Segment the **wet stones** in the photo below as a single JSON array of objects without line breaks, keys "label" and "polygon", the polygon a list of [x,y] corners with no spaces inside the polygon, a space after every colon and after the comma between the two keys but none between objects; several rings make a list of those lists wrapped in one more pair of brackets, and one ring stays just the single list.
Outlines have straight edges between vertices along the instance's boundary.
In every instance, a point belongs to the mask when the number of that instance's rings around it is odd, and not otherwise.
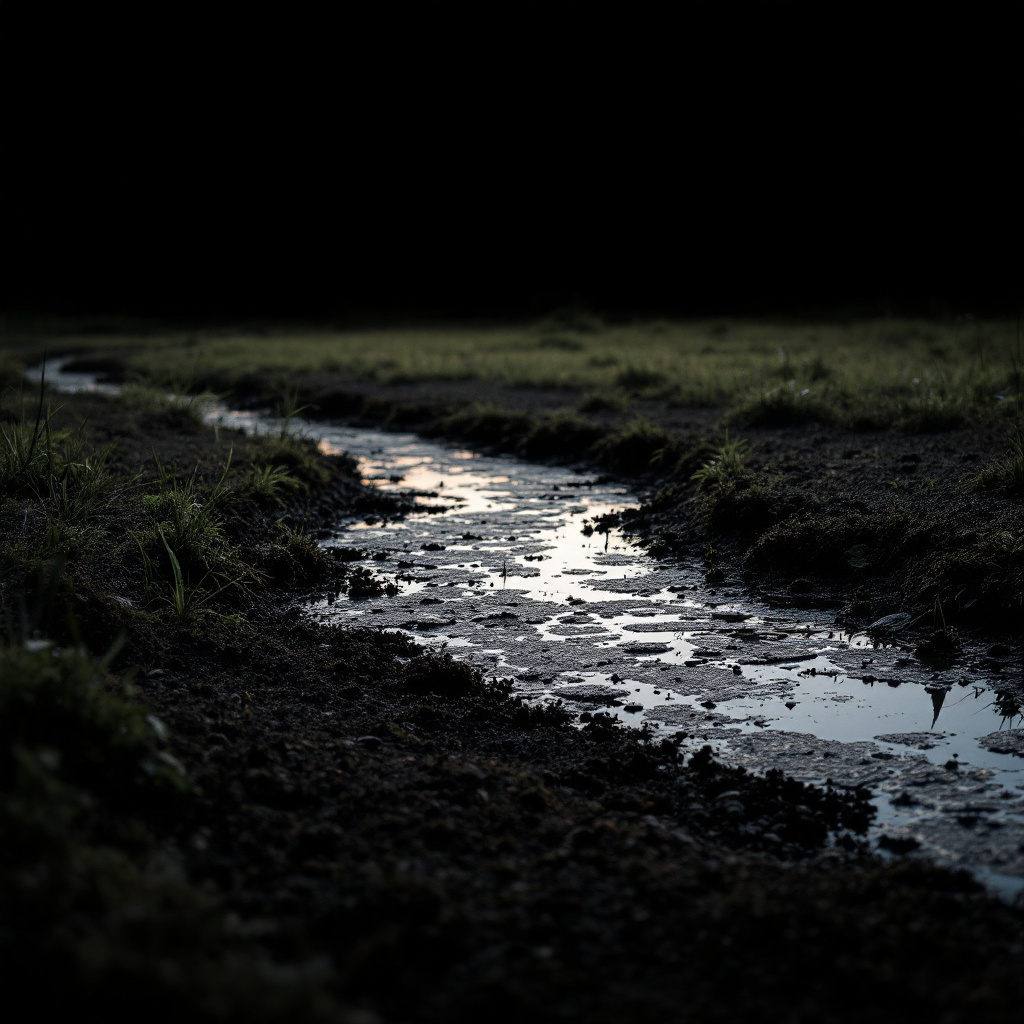
[{"label": "wet stones", "polygon": [[714,810],[718,813],[737,816],[743,816],[746,812],[746,806],[740,798],[742,796],[738,790],[731,790],[722,793],[715,797],[713,804]]},{"label": "wet stones", "polygon": [[[871,708],[889,697],[885,688],[913,684],[930,687],[918,701],[904,691],[894,703],[922,705],[922,717],[908,720],[904,728],[920,729],[931,720],[950,681],[934,676],[944,666],[914,657],[914,645],[922,638],[908,612],[883,614],[898,605],[887,595],[851,588],[846,600],[863,599],[856,618],[872,625],[854,636],[843,629],[850,617],[827,621],[819,612],[775,614],[772,602],[756,601],[733,587],[707,591],[701,567],[656,564],[639,551],[605,546],[604,535],[585,544],[570,516],[592,513],[549,501],[555,488],[548,472],[510,462],[492,466],[474,465],[477,476],[505,479],[492,508],[490,494],[452,519],[423,517],[397,530],[359,534],[358,550],[386,544],[391,566],[400,558],[411,572],[398,578],[404,588],[429,587],[427,572],[448,585],[443,611],[416,588],[401,602],[380,601],[359,610],[340,600],[333,610],[374,611],[375,627],[412,629],[421,643],[444,641],[492,675],[510,676],[527,701],[563,701],[579,714],[635,721],[630,711],[657,728],[686,730],[690,738],[712,735],[721,746],[721,758],[761,770],[778,767],[806,779],[848,785],[869,784],[891,792],[934,792],[940,817],[954,788],[986,785],[958,739],[963,766],[947,769],[922,758],[953,753],[939,735],[887,733],[876,743],[825,743],[805,734],[789,743],[772,727],[811,728],[818,707],[831,724],[848,703],[852,709]],[[972,653],[971,676],[981,687],[994,672],[1006,678],[1017,647],[990,643]],[[820,598],[799,602],[795,596],[814,592],[817,562],[795,577],[783,607],[819,608]],[[985,750],[1011,754],[1018,744],[1004,729]],[[848,568],[844,550],[866,538],[849,536],[835,551],[841,568]],[[508,595],[518,598],[520,619],[499,614]],[[876,729],[900,729],[902,720],[891,719],[863,729],[864,740]],[[431,550],[436,572],[418,563]],[[459,475],[454,468],[439,475],[450,484]],[[429,457],[440,468],[446,454],[434,451]],[[551,532],[573,527],[570,541]],[[599,500],[606,506],[620,500],[606,493]],[[406,457],[421,444],[411,441]]]},{"label": "wet stones", "polygon": [[551,627],[546,632],[551,635],[571,637],[576,636],[613,636],[601,624],[565,624]]},{"label": "wet stones", "polygon": [[618,706],[630,695],[628,690],[610,687],[599,684],[589,684],[583,683],[561,687],[553,691],[558,698],[584,704],[610,706]]},{"label": "wet stones", "polygon": [[668,652],[672,650],[671,644],[658,642],[628,641],[618,645],[621,649],[635,655],[654,654],[659,654]]},{"label": "wet stones", "polygon": [[412,619],[402,623],[402,628],[409,628],[423,630],[429,630],[452,625],[455,619],[450,618],[446,618],[436,615],[424,613],[419,615]]},{"label": "wet stones", "polygon": [[712,619],[727,622],[740,622],[744,621],[750,617],[749,613],[744,612],[724,611],[714,611],[710,614]]},{"label": "wet stones", "polygon": [[774,767],[795,778],[809,781],[830,778],[835,784],[848,787],[876,784],[889,776],[891,770],[871,758],[877,747],[871,742],[844,742],[823,740],[813,735],[780,731],[767,731],[754,736],[735,734],[729,729],[730,739],[730,759],[752,767],[769,759]]},{"label": "wet stones", "polygon": [[900,632],[910,625],[912,617],[909,613],[900,612],[885,616],[876,620],[867,627],[867,633],[894,634]]},{"label": "wet stones", "polygon": [[686,630],[692,628],[692,622],[678,619],[637,623],[628,623],[622,627],[625,632],[648,633],[673,632]]},{"label": "wet stones", "polygon": [[686,726],[695,729],[720,728],[733,722],[728,716],[705,709],[703,705],[695,707],[679,704],[668,706],[655,706],[644,711],[643,719],[659,722],[665,725]]},{"label": "wet stones", "polygon": [[878,848],[894,854],[903,855],[918,850],[921,844],[915,837],[907,835],[894,835],[884,834],[878,838]]},{"label": "wet stones", "polygon": [[914,732],[912,733],[901,733],[878,735],[873,738],[878,741],[913,747],[922,750],[932,749],[945,740],[942,734],[925,732]]},{"label": "wet stones", "polygon": [[978,741],[981,746],[994,753],[1005,753],[1024,758],[1024,728],[1015,728],[996,732],[980,737]]}]

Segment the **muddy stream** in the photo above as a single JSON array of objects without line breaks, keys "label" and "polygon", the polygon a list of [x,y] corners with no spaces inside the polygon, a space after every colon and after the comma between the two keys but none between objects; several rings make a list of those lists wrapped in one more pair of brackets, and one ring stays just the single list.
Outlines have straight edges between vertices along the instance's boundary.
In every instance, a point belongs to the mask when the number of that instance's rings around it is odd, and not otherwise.
[{"label": "muddy stream", "polygon": [[[624,487],[566,470],[484,455],[409,435],[292,420],[291,428],[315,436],[326,453],[348,453],[359,460],[365,479],[385,490],[413,492],[423,511],[395,521],[323,523],[322,543],[360,551],[363,564],[392,586],[382,596],[357,599],[326,593],[310,604],[309,613],[321,620],[399,630],[481,667],[489,677],[510,678],[530,701],[560,701],[579,716],[606,712],[657,737],[681,735],[688,749],[710,744],[721,761],[759,771],[776,768],[802,781],[869,788],[880,811],[869,837],[883,853],[894,848],[975,872],[993,890],[1010,897],[1024,889],[1024,719],[996,694],[999,680],[1021,674],[1018,651],[967,642],[957,660],[939,667],[918,660],[899,632],[908,617],[891,616],[874,631],[849,635],[835,625],[834,612],[762,604],[736,581],[706,584],[702,566],[660,562],[600,519],[640,501]],[[211,402],[204,409],[208,421],[249,430],[280,430],[276,420]],[[62,373],[58,365],[47,368],[47,381],[62,389],[115,391],[90,375]]]}]

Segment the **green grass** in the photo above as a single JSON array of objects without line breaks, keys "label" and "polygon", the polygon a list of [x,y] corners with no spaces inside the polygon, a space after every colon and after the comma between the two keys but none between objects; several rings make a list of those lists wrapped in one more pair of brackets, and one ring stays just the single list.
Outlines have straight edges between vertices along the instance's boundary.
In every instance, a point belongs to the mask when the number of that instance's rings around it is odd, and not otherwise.
[{"label": "green grass", "polygon": [[280,432],[278,435],[262,434],[253,439],[255,469],[247,486],[253,492],[270,496],[278,495],[285,490],[309,490],[327,483],[328,475],[322,460],[318,456],[316,441]]},{"label": "green grass", "polygon": [[978,488],[984,490],[1001,490],[1011,493],[1024,494],[1024,423],[1017,421],[1009,437],[1006,454],[996,459],[981,471],[976,481]]},{"label": "green grass", "polygon": [[258,573],[243,563],[226,536],[225,525],[226,517],[244,512],[246,503],[259,496],[254,486],[272,494],[285,481],[294,479],[278,467],[263,473],[258,467],[237,489],[228,485],[232,459],[230,452],[220,475],[212,484],[203,484],[198,477],[198,466],[189,477],[180,478],[157,463],[159,479],[157,492],[143,497],[142,506],[152,524],[135,535],[149,589],[156,602],[166,604],[179,621],[190,618],[203,606],[231,587],[258,581]]},{"label": "green grass", "polygon": [[153,526],[142,545],[147,554],[163,555],[161,548],[174,552],[186,580],[192,585],[218,570],[224,539],[220,508],[229,501],[230,492],[225,484],[230,468],[230,455],[220,477],[212,486],[205,486],[198,480],[198,470],[180,480],[174,471],[166,471],[157,463],[161,478],[158,492],[143,497],[143,507],[152,518]]},{"label": "green grass", "polygon": [[[315,544],[299,532],[285,528],[257,544],[249,543],[253,520],[268,524],[288,497],[301,499],[326,482],[329,474],[312,441],[282,431],[243,441],[244,456],[234,462],[228,449],[219,465],[165,466],[156,458],[145,471],[127,471],[113,450],[93,442],[88,427],[88,406],[73,412],[78,400],[51,411],[44,394],[25,395],[8,390],[0,424],[0,550],[8,614],[19,615],[16,594],[45,595],[45,609],[37,609],[31,620],[78,642],[80,602],[88,602],[88,620],[107,640],[125,606],[104,620],[108,590],[122,596],[127,580],[106,580],[111,557],[131,564],[147,611],[166,612],[182,623],[213,605],[244,606],[267,579],[289,583],[324,574],[328,567]],[[147,423],[151,429],[174,429],[182,414],[192,419],[195,409],[151,389],[132,388],[121,406],[126,431]],[[94,594],[94,580],[104,579]]]},{"label": "green grass", "polygon": [[619,429],[603,436],[592,448],[591,453],[598,464],[614,472],[633,474],[647,470],[670,470],[675,464],[680,455],[678,439],[658,425],[642,417],[636,417]]},{"label": "green grass", "polygon": [[[108,450],[87,450],[81,430],[55,429],[52,424],[52,413],[41,392],[33,407],[26,409],[24,403],[0,426],[0,494],[30,500],[33,525],[42,524],[38,547],[41,555],[77,556],[85,550],[102,527],[103,514],[122,491],[123,485],[108,468]],[[29,509],[26,509],[24,526],[28,525]]]},{"label": "green grass", "polygon": [[[200,608],[229,588],[238,584],[249,574],[245,572],[236,579],[225,578],[222,574],[215,574],[210,570],[196,583],[186,579],[178,558],[168,541],[162,527],[158,527],[158,532],[164,547],[171,570],[171,576],[164,599],[179,622],[192,618]],[[151,567],[152,563],[145,550],[140,543],[148,575],[152,573]]]},{"label": "green grass", "polygon": [[[285,382],[293,373],[328,372],[389,384],[424,380],[481,379],[512,387],[573,388],[595,405],[628,399],[655,400],[676,406],[730,408],[739,422],[764,423],[834,420],[869,427],[899,423],[911,429],[942,429],[984,410],[1011,407],[1020,390],[1019,341],[1012,321],[873,319],[814,323],[759,320],[715,320],[605,325],[592,318],[577,316],[521,327],[331,331],[287,329],[267,332],[196,332],[90,335],[7,332],[13,354],[27,360],[47,349],[122,358],[128,375],[149,381],[153,387],[179,386],[183,366],[192,380],[240,381],[249,374],[264,373]],[[297,400],[293,393],[282,414],[286,426]]]},{"label": "green grass", "polygon": [[301,485],[298,479],[281,465],[255,465],[244,487],[257,503],[264,504],[269,502],[282,503],[284,492],[293,492],[300,489]]},{"label": "green grass", "polygon": [[78,557],[90,548],[95,538],[104,528],[105,513],[120,496],[126,485],[109,470],[107,451],[101,450],[91,455],[82,454],[77,461],[65,461],[60,470],[47,474],[35,491],[45,520],[42,554]]},{"label": "green grass", "polygon": [[211,397],[205,392],[196,393],[191,391],[188,383],[176,384],[166,387],[159,387],[143,381],[130,381],[123,386],[120,392],[120,400],[127,409],[161,416],[172,426],[175,420],[182,422],[190,421],[196,423],[202,422],[203,405]]},{"label": "green grass", "polygon": [[713,458],[704,463],[697,471],[693,473],[691,479],[697,480],[701,491],[716,486],[723,486],[741,474],[745,468],[745,453],[748,446],[744,440],[730,439],[727,434],[724,441],[715,452]]}]

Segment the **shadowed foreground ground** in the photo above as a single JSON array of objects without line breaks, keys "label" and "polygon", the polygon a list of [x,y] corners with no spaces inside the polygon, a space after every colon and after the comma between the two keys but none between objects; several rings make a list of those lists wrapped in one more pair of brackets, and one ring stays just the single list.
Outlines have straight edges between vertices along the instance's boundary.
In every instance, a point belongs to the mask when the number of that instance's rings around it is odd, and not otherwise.
[{"label": "shadowed foreground ground", "polygon": [[[364,490],[349,459],[323,459],[303,443],[215,435],[173,404],[127,406],[103,399],[69,399],[53,420],[47,462],[6,460],[2,507],[3,609],[10,625],[0,660],[0,855],[3,874],[0,937],[9,997],[38,1011],[92,1013],[113,1019],[432,1021],[521,1020],[659,1021],[696,1019],[1009,1021],[1020,1019],[1024,925],[1021,911],[987,898],[969,878],[913,862],[884,864],[859,847],[869,808],[860,794],[816,790],[779,777],[756,778],[622,729],[598,715],[579,729],[555,711],[531,709],[446,656],[424,654],[400,637],[307,623],[296,603],[310,589],[373,587],[374,581],[309,541],[321,514],[396,514],[402,504]],[[184,578],[177,591],[170,549]]]}]

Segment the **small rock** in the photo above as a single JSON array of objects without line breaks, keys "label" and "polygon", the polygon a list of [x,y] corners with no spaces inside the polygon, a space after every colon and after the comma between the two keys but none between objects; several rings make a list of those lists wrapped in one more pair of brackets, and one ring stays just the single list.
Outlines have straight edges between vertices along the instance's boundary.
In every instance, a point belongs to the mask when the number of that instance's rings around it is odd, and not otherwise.
[{"label": "small rock", "polygon": [[900,612],[881,617],[866,628],[868,632],[873,631],[895,633],[900,631],[908,626],[912,620],[912,616],[908,613],[904,612]]},{"label": "small rock", "polygon": [[896,854],[905,854],[918,849],[921,844],[917,839],[909,836],[896,836],[882,835],[878,841],[878,846],[883,849]]}]

